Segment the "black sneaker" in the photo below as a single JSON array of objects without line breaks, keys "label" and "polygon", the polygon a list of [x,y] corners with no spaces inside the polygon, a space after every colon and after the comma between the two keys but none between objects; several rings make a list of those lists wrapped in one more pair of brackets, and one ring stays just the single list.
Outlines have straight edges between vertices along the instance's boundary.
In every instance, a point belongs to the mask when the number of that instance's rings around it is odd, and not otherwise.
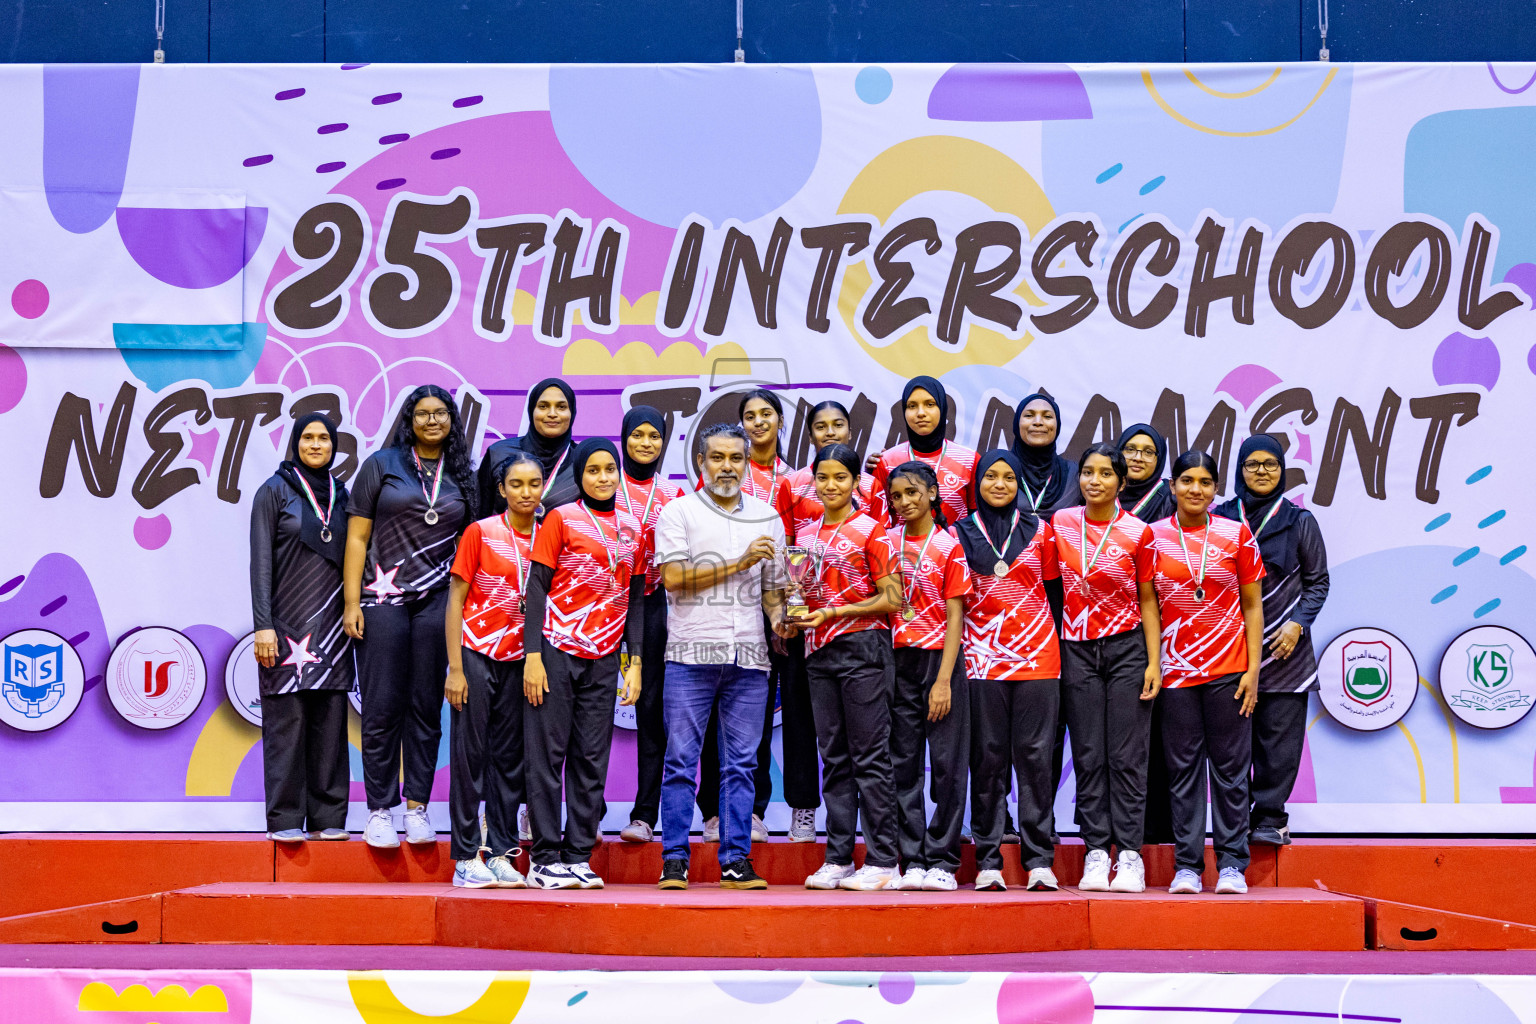
[{"label": "black sneaker", "polygon": [[664,890],[683,890],[688,888],[688,876],[689,862],[684,859],[668,859],[664,861],[661,878],[657,887]]},{"label": "black sneaker", "polygon": [[1251,830],[1249,837],[1250,844],[1273,846],[1281,846],[1290,845],[1291,842],[1287,828],[1279,828],[1272,826],[1258,826]]},{"label": "black sneaker", "polygon": [[755,890],[767,889],[768,883],[755,872],[749,858],[745,858],[721,867],[721,889]]},{"label": "black sneaker", "polygon": [[1011,814],[1005,814],[1005,822],[1001,842],[1004,844],[1016,845],[1021,843],[1021,837],[1018,827],[1012,818]]}]

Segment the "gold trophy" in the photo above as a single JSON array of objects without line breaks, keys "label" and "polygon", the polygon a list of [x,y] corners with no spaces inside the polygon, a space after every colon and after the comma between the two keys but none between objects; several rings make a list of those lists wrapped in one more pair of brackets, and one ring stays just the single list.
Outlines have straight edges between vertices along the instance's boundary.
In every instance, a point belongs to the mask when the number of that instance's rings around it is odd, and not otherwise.
[{"label": "gold trophy", "polygon": [[785,546],[783,558],[785,568],[790,584],[786,600],[786,617],[791,620],[809,615],[809,609],[802,590],[802,585],[811,574],[815,566],[815,554],[808,546]]}]

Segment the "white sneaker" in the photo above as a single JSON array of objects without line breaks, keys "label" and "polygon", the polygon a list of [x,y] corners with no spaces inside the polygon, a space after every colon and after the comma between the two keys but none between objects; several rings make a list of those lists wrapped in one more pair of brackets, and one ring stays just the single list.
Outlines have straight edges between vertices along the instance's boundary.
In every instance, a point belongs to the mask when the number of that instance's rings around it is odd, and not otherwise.
[{"label": "white sneaker", "polygon": [[953,891],[957,889],[957,881],[953,873],[946,869],[935,867],[927,870],[922,887],[926,891]]},{"label": "white sneaker", "polygon": [[806,843],[815,842],[817,837],[815,817],[816,813],[814,808],[805,809],[797,808],[792,810],[792,820],[788,835],[790,842],[797,843]]},{"label": "white sneaker", "polygon": [[369,846],[377,848],[398,848],[400,844],[398,833],[389,809],[376,809],[371,812],[364,834],[365,840]]},{"label": "white sneaker", "polygon": [[1169,894],[1198,894],[1203,890],[1200,875],[1195,871],[1188,869],[1178,869],[1169,888]]},{"label": "white sneaker", "polygon": [[1214,890],[1216,894],[1246,894],[1248,890],[1245,876],[1242,870],[1234,867],[1228,867],[1220,869],[1217,883]]},{"label": "white sneaker", "polygon": [[704,822],[702,834],[702,841],[706,843],[718,843],[720,839],[719,818],[716,816],[708,819]]},{"label": "white sneaker", "polygon": [[921,891],[924,887],[927,873],[925,869],[917,866],[913,866],[908,868],[904,874],[894,880],[888,887],[897,890]]},{"label": "white sneaker", "polygon": [[635,819],[619,832],[620,839],[625,842],[638,844],[651,842],[654,837],[654,829],[647,823],[639,819]]},{"label": "white sneaker", "polygon": [[267,832],[267,838],[273,841],[285,843],[301,843],[309,839],[309,833],[300,828],[293,828]]},{"label": "white sneaker", "polygon": [[767,842],[769,839],[769,834],[766,826],[758,815],[753,814],[751,820],[750,838],[752,843]]},{"label": "white sneaker", "polygon": [[1092,849],[1087,852],[1082,877],[1078,888],[1083,891],[1096,892],[1109,891],[1110,860],[1107,851],[1100,849]]},{"label": "white sneaker", "polygon": [[897,878],[895,867],[882,867],[866,864],[851,875],[841,880],[839,885],[842,889],[856,891],[873,891],[892,887]]},{"label": "white sneaker", "polygon": [[841,881],[855,873],[852,865],[836,865],[829,863],[825,863],[806,879],[805,888],[815,890],[833,890],[838,888]]},{"label": "white sneaker", "polygon": [[994,869],[979,870],[975,883],[975,890],[980,891],[1006,891],[1006,886],[1002,872]]},{"label": "white sneaker", "polygon": [[487,888],[496,887],[498,883],[496,876],[481,858],[478,856],[472,859],[456,861],[452,883],[455,887],[474,888]]},{"label": "white sneaker", "polygon": [[351,833],[344,828],[327,828],[320,831],[310,833],[309,838],[313,840],[328,841],[349,841],[351,837]]},{"label": "white sneaker", "polygon": [[566,866],[568,871],[582,889],[603,889],[604,881],[592,871],[588,862],[582,862]]},{"label": "white sneaker", "polygon": [[526,887],[526,881],[522,873],[517,870],[510,856],[501,855],[493,857],[486,861],[486,865],[494,876],[497,887],[518,889]]},{"label": "white sneaker", "polygon": [[518,838],[520,842],[532,842],[532,836],[529,815],[526,805],[519,810],[518,819]]},{"label": "white sneaker", "polygon": [[1060,886],[1050,866],[1030,869],[1027,882],[1027,889],[1031,891],[1057,891]]},{"label": "white sneaker", "polygon": [[403,822],[408,843],[420,845],[425,844],[433,844],[437,842],[437,832],[430,822],[425,804],[415,808],[408,808],[403,815]]},{"label": "white sneaker", "polygon": [[1119,855],[1114,879],[1110,886],[1110,891],[1121,893],[1140,893],[1145,891],[1145,867],[1139,852],[1128,850],[1122,850]]},{"label": "white sneaker", "polygon": [[532,866],[527,881],[530,887],[542,889],[566,889],[579,887],[581,883],[564,864],[536,864]]}]

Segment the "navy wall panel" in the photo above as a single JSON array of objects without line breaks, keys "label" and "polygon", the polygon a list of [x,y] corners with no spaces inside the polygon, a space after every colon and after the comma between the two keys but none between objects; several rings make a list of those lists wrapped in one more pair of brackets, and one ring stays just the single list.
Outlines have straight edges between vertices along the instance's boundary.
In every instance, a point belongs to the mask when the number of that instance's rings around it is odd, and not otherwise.
[{"label": "navy wall panel", "polygon": [[[1329,47],[1333,61],[1536,61],[1536,4],[1525,0],[1329,0]],[[1304,4],[1304,58],[1316,60],[1319,36],[1316,2]]]},{"label": "navy wall panel", "polygon": [[[1192,62],[1256,61],[1261,62],[1296,61],[1304,58],[1301,45],[1302,19],[1298,0],[1187,0],[1185,7],[1185,59]],[[1306,59],[1316,59],[1316,46]]]},{"label": "navy wall panel", "polygon": [[208,0],[210,19],[209,60],[216,62],[323,62],[326,58],[326,0],[272,0],[263,4],[246,0]]},{"label": "navy wall panel", "polygon": [[[151,62],[155,47],[154,0],[6,0],[0,7],[0,57],[9,62]],[[208,0],[167,0],[165,48],[169,60],[205,63],[208,59],[209,19]],[[286,7],[292,0],[276,0]]]}]

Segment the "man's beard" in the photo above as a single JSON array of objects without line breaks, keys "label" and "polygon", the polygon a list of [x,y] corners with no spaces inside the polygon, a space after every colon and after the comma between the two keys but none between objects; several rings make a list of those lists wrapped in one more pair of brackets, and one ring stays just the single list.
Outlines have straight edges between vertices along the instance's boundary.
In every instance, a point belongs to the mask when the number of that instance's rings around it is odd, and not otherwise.
[{"label": "man's beard", "polygon": [[737,496],[740,492],[741,483],[739,478],[721,480],[717,478],[706,482],[706,489],[715,496],[728,499]]}]

